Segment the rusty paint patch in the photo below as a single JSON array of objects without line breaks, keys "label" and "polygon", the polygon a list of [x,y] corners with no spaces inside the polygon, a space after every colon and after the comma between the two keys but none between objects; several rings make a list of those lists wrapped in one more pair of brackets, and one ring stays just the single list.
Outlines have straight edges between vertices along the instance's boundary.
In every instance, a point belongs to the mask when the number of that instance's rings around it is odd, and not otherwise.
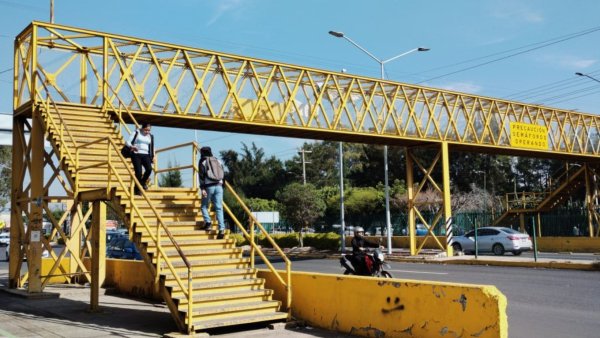
[{"label": "rusty paint patch", "polygon": [[464,329],[462,329],[460,334],[457,333],[457,332],[449,330],[448,327],[444,327],[440,330],[440,334],[441,336],[450,335],[455,338],[462,338],[464,334]]},{"label": "rusty paint patch", "polygon": [[404,334],[413,335],[412,331],[414,327],[414,324],[409,327],[405,329],[400,331],[400,333]]},{"label": "rusty paint patch", "polygon": [[337,332],[339,328],[339,322],[337,318],[337,314],[336,313],[330,325],[331,330],[335,331]]},{"label": "rusty paint patch", "polygon": [[[457,302],[461,304],[463,312],[466,310],[467,300],[466,296],[463,294],[461,294],[460,298],[456,300],[453,300],[453,302]],[[485,304],[484,305],[485,307]]]},{"label": "rusty paint patch", "polygon": [[478,337],[480,336],[489,330],[494,328],[497,326],[495,325],[490,325],[485,327],[481,330],[472,334],[471,336],[474,337]]},{"label": "rusty paint patch", "polygon": [[371,337],[381,338],[385,337],[385,332],[369,325],[368,327],[363,327],[355,328],[357,327],[352,327],[350,331],[350,335],[357,335]]},{"label": "rusty paint patch", "polygon": [[432,290],[435,297],[437,298],[441,298],[445,296],[445,293],[443,289],[438,289],[438,287],[437,286],[433,286]]}]

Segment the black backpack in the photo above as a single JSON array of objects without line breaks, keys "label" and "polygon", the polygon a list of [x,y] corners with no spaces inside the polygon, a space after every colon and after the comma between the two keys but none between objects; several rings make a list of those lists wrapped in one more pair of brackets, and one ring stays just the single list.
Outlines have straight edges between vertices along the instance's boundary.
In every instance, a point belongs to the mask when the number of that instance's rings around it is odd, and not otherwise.
[{"label": "black backpack", "polygon": [[224,171],[222,166],[218,159],[215,156],[205,157],[204,164],[206,176],[209,180],[216,181],[216,182],[221,181],[224,177]]}]

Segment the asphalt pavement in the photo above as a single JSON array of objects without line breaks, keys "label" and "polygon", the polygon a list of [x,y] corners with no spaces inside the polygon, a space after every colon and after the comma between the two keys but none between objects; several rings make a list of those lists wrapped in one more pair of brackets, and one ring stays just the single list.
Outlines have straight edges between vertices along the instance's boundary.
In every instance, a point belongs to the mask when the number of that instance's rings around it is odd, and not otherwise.
[{"label": "asphalt pavement", "polygon": [[[0,262],[0,337],[103,337],[107,336],[142,337],[180,336],[168,310],[164,303],[132,298],[119,295],[107,290],[100,295],[100,312],[90,312],[90,290],[88,286],[72,285],[61,285],[47,286],[44,293],[32,297],[24,290],[11,290],[6,287],[8,278],[8,263]],[[538,258],[536,262],[531,255],[515,256],[463,256],[445,257],[441,252],[430,252],[414,257],[407,256],[404,251],[397,251],[387,257],[389,261],[413,262],[448,264],[471,264],[589,270],[600,270],[600,256],[592,255],[570,259],[549,257]],[[284,335],[288,337],[348,337],[342,334],[299,325],[287,325],[279,324],[269,328],[263,324],[216,330],[198,336],[241,337],[279,337]],[[339,253],[326,252],[304,249],[295,249],[288,253],[291,257],[330,258],[339,257]]]}]

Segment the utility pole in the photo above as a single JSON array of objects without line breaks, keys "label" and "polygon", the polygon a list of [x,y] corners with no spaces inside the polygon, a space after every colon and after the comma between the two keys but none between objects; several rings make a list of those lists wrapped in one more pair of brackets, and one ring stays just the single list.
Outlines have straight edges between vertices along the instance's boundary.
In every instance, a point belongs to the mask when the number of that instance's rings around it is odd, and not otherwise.
[{"label": "utility pole", "polygon": [[50,3],[50,23],[54,23],[54,0],[51,0]]},{"label": "utility pole", "polygon": [[312,153],[312,151],[307,151],[303,149],[305,148],[301,148],[301,150],[297,152],[300,154],[301,154],[302,163],[303,179],[303,185],[306,185],[306,164],[309,164],[313,162],[307,162],[305,156],[306,153]]},{"label": "utility pole", "polygon": [[341,233],[341,251],[343,255],[345,252],[345,223],[344,200],[344,192],[343,169],[343,147],[342,142],[339,142],[339,165],[340,187],[340,211]]}]

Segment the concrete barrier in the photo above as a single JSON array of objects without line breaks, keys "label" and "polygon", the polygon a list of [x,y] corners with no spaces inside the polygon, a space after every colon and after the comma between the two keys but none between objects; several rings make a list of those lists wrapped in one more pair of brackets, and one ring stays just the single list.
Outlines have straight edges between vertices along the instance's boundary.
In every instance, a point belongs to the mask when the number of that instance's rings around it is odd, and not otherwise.
[{"label": "concrete barrier", "polygon": [[[292,314],[296,319],[304,321],[309,325],[329,330],[367,337],[508,337],[508,328],[506,312],[507,302],[506,298],[495,286],[486,286],[390,279],[297,272],[292,272]],[[275,298],[285,303],[285,292],[270,271],[260,270],[259,276],[266,279],[266,287],[277,291]]]},{"label": "concrete barrier", "polygon": [[542,237],[537,239],[538,249],[539,251],[548,252],[567,252],[590,253],[600,253],[600,237]]}]

